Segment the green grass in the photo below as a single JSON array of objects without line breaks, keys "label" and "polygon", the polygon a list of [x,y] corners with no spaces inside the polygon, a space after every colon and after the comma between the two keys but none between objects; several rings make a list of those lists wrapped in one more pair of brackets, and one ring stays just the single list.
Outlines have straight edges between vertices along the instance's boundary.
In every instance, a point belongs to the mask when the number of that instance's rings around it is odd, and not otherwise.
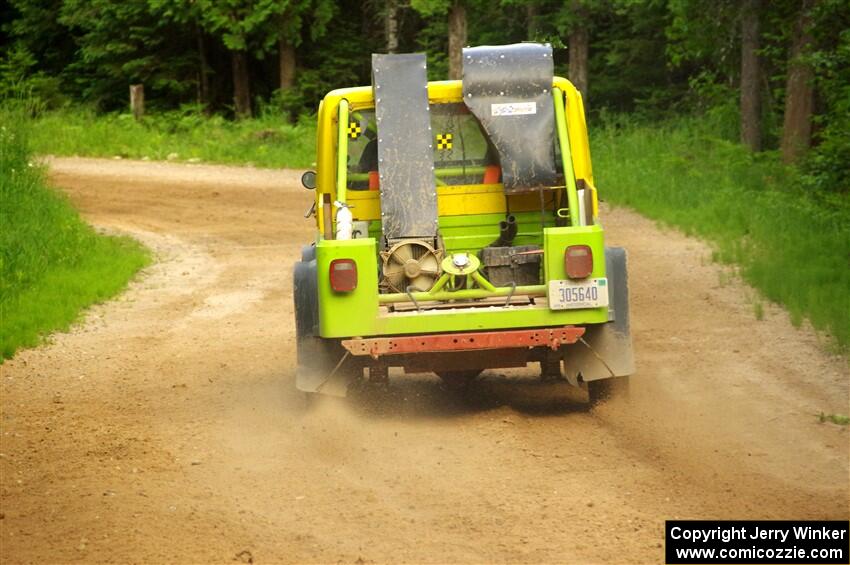
[{"label": "green grass", "polygon": [[820,423],[830,422],[839,425],[845,426],[850,424],[850,417],[845,415],[837,414],[826,414],[822,411],[818,416]]},{"label": "green grass", "polygon": [[148,251],[129,238],[100,235],[83,222],[64,196],[47,186],[43,170],[31,163],[27,140],[28,124],[21,112],[0,108],[0,236],[0,360],[11,357],[18,348],[37,345],[46,333],[56,330],[66,330],[78,317],[81,309],[111,297],[124,288],[131,277],[149,262]]},{"label": "green grass", "polygon": [[756,299],[756,300],[753,304],[753,310],[755,318],[759,321],[763,321],[765,313],[764,312],[764,308],[763,304],[760,300]]},{"label": "green grass", "polygon": [[106,157],[222,163],[263,167],[305,168],[314,165],[316,137],[314,120],[306,118],[297,124],[286,123],[281,118],[270,115],[244,121],[230,121],[218,116],[208,117],[194,110],[178,111],[148,115],[139,123],[128,114],[112,114],[98,115],[88,109],[77,109],[44,113],[32,123],[31,146],[35,153],[44,155]]},{"label": "green grass", "polygon": [[[751,155],[738,144],[719,139],[709,120],[691,119],[660,126],[611,125],[595,130],[592,140],[595,178],[602,200],[631,207],[648,217],[708,240],[713,245],[715,261],[738,264],[741,276],[769,300],[784,305],[796,325],[808,318],[814,327],[832,335],[840,350],[850,350],[850,201],[840,194],[819,194],[803,188],[795,172],[779,164],[775,154]],[[763,316],[763,309],[756,305],[755,317]]]}]

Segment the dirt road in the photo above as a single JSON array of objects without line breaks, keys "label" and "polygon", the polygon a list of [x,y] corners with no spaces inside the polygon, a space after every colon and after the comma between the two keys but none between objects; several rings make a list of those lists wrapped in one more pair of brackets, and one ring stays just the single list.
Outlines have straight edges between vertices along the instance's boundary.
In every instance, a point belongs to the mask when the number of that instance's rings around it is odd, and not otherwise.
[{"label": "dirt road", "polygon": [[2,365],[0,413],[0,559],[4,562],[427,562],[662,562],[665,518],[848,518],[848,428],[819,422],[816,413],[848,412],[848,359],[827,355],[811,331],[794,329],[781,309],[767,306],[764,321],[755,320],[750,291],[712,264],[707,247],[622,209],[604,211],[610,242],[629,248],[633,326],[639,368],[629,404],[611,403],[591,413],[575,409],[536,411],[513,405],[510,394],[467,403],[448,394],[432,376],[394,380],[390,392],[308,410],[293,386],[294,353],[290,269],[312,228],[302,217],[311,195],[298,186],[295,172],[61,158],[52,162],[52,177],[94,225],[133,234],[155,250],[159,259],[117,300],[94,308],[79,327]]}]

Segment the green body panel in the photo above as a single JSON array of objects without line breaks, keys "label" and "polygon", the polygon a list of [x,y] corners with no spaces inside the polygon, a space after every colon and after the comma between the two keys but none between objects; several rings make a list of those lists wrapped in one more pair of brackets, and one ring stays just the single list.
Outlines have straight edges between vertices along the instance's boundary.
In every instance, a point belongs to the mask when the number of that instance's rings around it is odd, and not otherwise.
[{"label": "green body panel", "polygon": [[594,258],[591,278],[605,277],[604,242],[604,233],[601,225],[591,225],[592,226],[546,228],[544,238],[544,273],[546,281],[566,279],[564,260],[564,251],[567,246],[584,244],[590,246]]},{"label": "green body panel", "polygon": [[[463,216],[447,216],[439,219],[440,233],[443,239],[447,254],[459,252],[476,252],[496,240],[499,235],[499,222],[505,219],[505,214],[478,214]],[[540,211],[532,212],[517,212],[513,214],[517,219],[518,233],[513,242],[514,246],[527,245],[542,245],[541,216]],[[547,226],[554,226],[554,218],[547,214],[545,220]]]},{"label": "green body panel", "polygon": [[[357,335],[356,329],[363,327],[363,321],[374,320],[378,310],[378,271],[376,245],[376,240],[372,238],[347,240],[318,240],[316,247],[317,276],[319,303],[319,325],[320,335],[324,337],[339,337]],[[357,288],[351,292],[338,293],[332,290],[329,278],[329,269],[331,261],[343,258],[352,259],[357,263]]]},{"label": "green body panel", "polygon": [[[544,304],[524,306],[444,309],[398,312],[379,311],[378,290],[378,259],[375,237],[343,241],[319,241],[317,247],[320,335],[329,338],[485,330],[595,324],[608,322],[608,308],[552,311]],[[580,227],[547,227],[543,237],[545,282],[566,278],[563,261],[566,246],[585,244],[592,248],[594,259],[593,277],[605,277],[604,238],[601,225]],[[441,230],[449,252],[476,250],[491,242],[498,234],[491,228],[503,215],[477,215],[463,217],[441,218]],[[336,293],[331,290],[328,276],[330,262],[338,257],[356,260],[358,272],[358,287],[351,293]],[[530,243],[540,243],[540,214],[528,213],[537,218],[536,226],[529,221],[529,232],[522,236]],[[526,243],[518,238],[517,243]]]}]

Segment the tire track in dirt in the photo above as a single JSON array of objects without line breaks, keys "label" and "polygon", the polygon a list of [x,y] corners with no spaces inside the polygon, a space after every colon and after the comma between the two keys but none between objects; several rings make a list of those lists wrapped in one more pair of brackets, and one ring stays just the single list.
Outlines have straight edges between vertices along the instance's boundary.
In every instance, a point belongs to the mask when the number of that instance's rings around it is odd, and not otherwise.
[{"label": "tire track in dirt", "polygon": [[[50,176],[96,226],[137,236],[155,249],[159,259],[117,300],[92,308],[82,325],[0,366],[0,556],[4,562],[67,561],[203,562],[253,559],[257,562],[661,562],[665,518],[848,518],[848,428],[818,423],[815,413],[849,411],[847,358],[828,355],[809,329],[794,329],[781,309],[767,306],[764,321],[754,320],[749,290],[710,263],[708,247],[622,209],[604,210],[609,241],[629,249],[634,335],[639,368],[629,403],[610,403],[591,413],[568,406],[553,411],[524,408],[509,385],[473,401],[451,397],[429,374],[395,380],[388,391],[372,391],[341,403],[325,402],[309,413],[292,385],[294,358],[290,270],[312,229],[303,216],[312,196],[297,186],[298,172],[80,159],[55,159]],[[507,373],[512,380],[531,375],[530,371]],[[489,371],[485,385],[499,376]]]}]

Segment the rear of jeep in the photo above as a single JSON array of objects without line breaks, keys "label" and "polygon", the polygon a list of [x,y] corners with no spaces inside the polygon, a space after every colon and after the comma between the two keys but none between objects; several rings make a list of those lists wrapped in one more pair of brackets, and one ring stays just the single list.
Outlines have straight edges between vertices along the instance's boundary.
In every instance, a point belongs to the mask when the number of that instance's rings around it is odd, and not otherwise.
[{"label": "rear of jeep", "polygon": [[386,381],[390,366],[409,372],[434,371],[453,387],[462,387],[486,368],[520,367],[538,362],[542,379],[563,379],[588,389],[592,400],[633,372],[625,251],[606,247],[592,174],[582,101],[576,89],[565,79],[553,76],[552,49],[541,44],[465,48],[463,80],[427,83],[425,55],[373,55],[373,86],[331,91],[319,108],[317,172],[305,174],[305,186],[315,189],[316,241],[304,247],[293,274],[298,358],[297,388],[310,393],[342,394],[354,380]]}]

